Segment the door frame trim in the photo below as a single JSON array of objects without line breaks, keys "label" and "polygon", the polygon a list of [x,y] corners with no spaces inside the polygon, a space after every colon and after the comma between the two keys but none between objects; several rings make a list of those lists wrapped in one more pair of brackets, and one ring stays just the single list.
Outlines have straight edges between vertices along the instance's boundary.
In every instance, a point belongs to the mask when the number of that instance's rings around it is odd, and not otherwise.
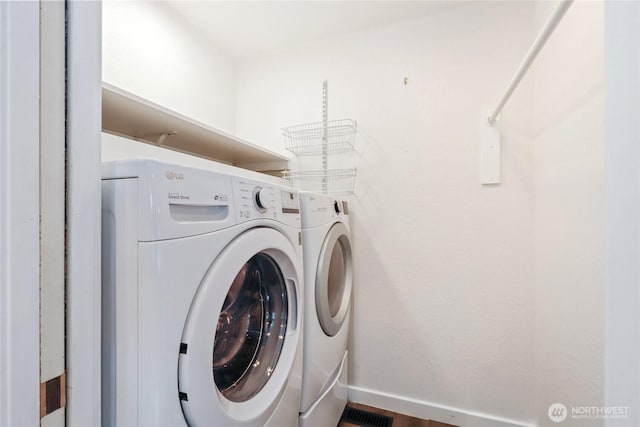
[{"label": "door frame trim", "polygon": [[67,191],[67,234],[66,238],[67,252],[67,348],[67,425],[100,425],[101,421],[101,116],[102,112],[101,81],[101,54],[102,2],[76,1],[67,1]]}]

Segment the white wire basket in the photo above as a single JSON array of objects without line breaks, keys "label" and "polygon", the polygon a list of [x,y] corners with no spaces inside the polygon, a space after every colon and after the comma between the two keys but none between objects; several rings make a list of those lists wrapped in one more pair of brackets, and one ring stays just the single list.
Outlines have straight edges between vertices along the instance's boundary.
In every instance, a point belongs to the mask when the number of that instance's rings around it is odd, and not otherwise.
[{"label": "white wire basket", "polygon": [[346,195],[353,194],[356,174],[356,169],[331,169],[326,171],[318,170],[291,171],[287,170],[283,172],[283,177],[291,182],[292,186],[300,190],[339,195]]},{"label": "white wire basket", "polygon": [[[323,143],[324,129],[323,122],[317,122],[286,127],[282,129],[285,140],[285,148],[290,151],[299,156],[323,154]],[[327,154],[333,154],[353,151],[355,136],[357,128],[357,122],[350,119],[343,119],[339,120],[332,120],[327,122]]]}]

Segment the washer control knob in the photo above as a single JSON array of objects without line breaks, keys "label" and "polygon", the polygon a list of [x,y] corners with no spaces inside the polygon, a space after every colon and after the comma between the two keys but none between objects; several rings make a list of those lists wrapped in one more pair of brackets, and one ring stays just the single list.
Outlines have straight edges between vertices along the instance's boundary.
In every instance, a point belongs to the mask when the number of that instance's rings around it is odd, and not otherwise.
[{"label": "washer control knob", "polygon": [[261,187],[256,187],[253,192],[254,198],[254,202],[256,207],[259,212],[266,212],[266,211],[268,207],[266,201],[267,197],[268,197],[265,190]]}]

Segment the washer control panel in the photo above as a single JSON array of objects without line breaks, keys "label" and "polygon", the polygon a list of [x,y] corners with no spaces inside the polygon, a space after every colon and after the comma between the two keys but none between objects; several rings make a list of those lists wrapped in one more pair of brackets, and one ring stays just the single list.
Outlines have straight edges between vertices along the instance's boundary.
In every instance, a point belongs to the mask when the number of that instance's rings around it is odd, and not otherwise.
[{"label": "washer control panel", "polygon": [[287,214],[300,214],[300,207],[299,196],[297,192],[290,191],[286,190],[281,190],[282,209],[282,213]]},{"label": "washer control panel", "polygon": [[243,178],[236,178],[233,183],[237,216],[238,221],[241,222],[258,218],[266,218],[278,221],[287,224],[295,226],[299,226],[300,222],[300,210],[298,193],[279,186],[261,182],[257,182]]}]

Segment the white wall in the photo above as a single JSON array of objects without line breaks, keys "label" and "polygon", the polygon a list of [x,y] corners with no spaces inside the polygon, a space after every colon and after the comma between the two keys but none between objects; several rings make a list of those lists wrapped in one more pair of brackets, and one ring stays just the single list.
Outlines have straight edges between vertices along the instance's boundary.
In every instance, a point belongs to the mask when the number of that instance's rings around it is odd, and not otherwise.
[{"label": "white wall", "polygon": [[118,87],[229,133],[235,133],[236,110],[235,67],[232,58],[211,44],[204,36],[195,31],[166,5],[158,1],[114,1],[104,1],[103,8],[103,80]]},{"label": "white wall", "polygon": [[605,388],[606,404],[612,406],[630,406],[629,419],[609,420],[606,425],[618,427],[640,425],[640,163],[640,2],[608,1],[606,5],[606,50],[607,98],[606,102],[607,216],[607,289],[606,322],[606,367]]},{"label": "white wall", "polygon": [[[535,173],[535,285],[536,327],[535,342],[536,414],[539,425],[556,425],[546,415],[551,403],[562,403],[570,410],[575,406],[602,406],[604,402],[604,369],[605,223],[604,52],[604,4],[600,2],[575,2],[569,10],[538,58],[534,68]],[[540,2],[536,4],[536,27],[541,28],[557,4]],[[569,417],[562,425],[586,426],[603,424],[602,419],[573,419]]]},{"label": "white wall", "polygon": [[417,415],[432,417],[438,404],[450,407],[444,413],[457,416],[442,421],[463,422],[464,412],[476,412],[470,425],[495,417],[525,422],[533,419],[534,381],[533,161],[531,80],[525,79],[504,114],[503,185],[495,187],[479,186],[479,130],[482,108],[496,102],[533,38],[533,7],[532,3],[500,2],[492,3],[456,3],[451,9],[429,16],[299,47],[267,59],[244,62],[238,69],[238,136],[267,142],[269,149],[283,151],[280,127],[321,119],[321,81],[328,78],[330,95],[329,118],[352,118],[358,120],[359,132],[355,157],[358,171],[354,215],[354,251],[357,272],[351,350],[350,383],[361,399],[398,410],[398,400],[418,399]]}]

